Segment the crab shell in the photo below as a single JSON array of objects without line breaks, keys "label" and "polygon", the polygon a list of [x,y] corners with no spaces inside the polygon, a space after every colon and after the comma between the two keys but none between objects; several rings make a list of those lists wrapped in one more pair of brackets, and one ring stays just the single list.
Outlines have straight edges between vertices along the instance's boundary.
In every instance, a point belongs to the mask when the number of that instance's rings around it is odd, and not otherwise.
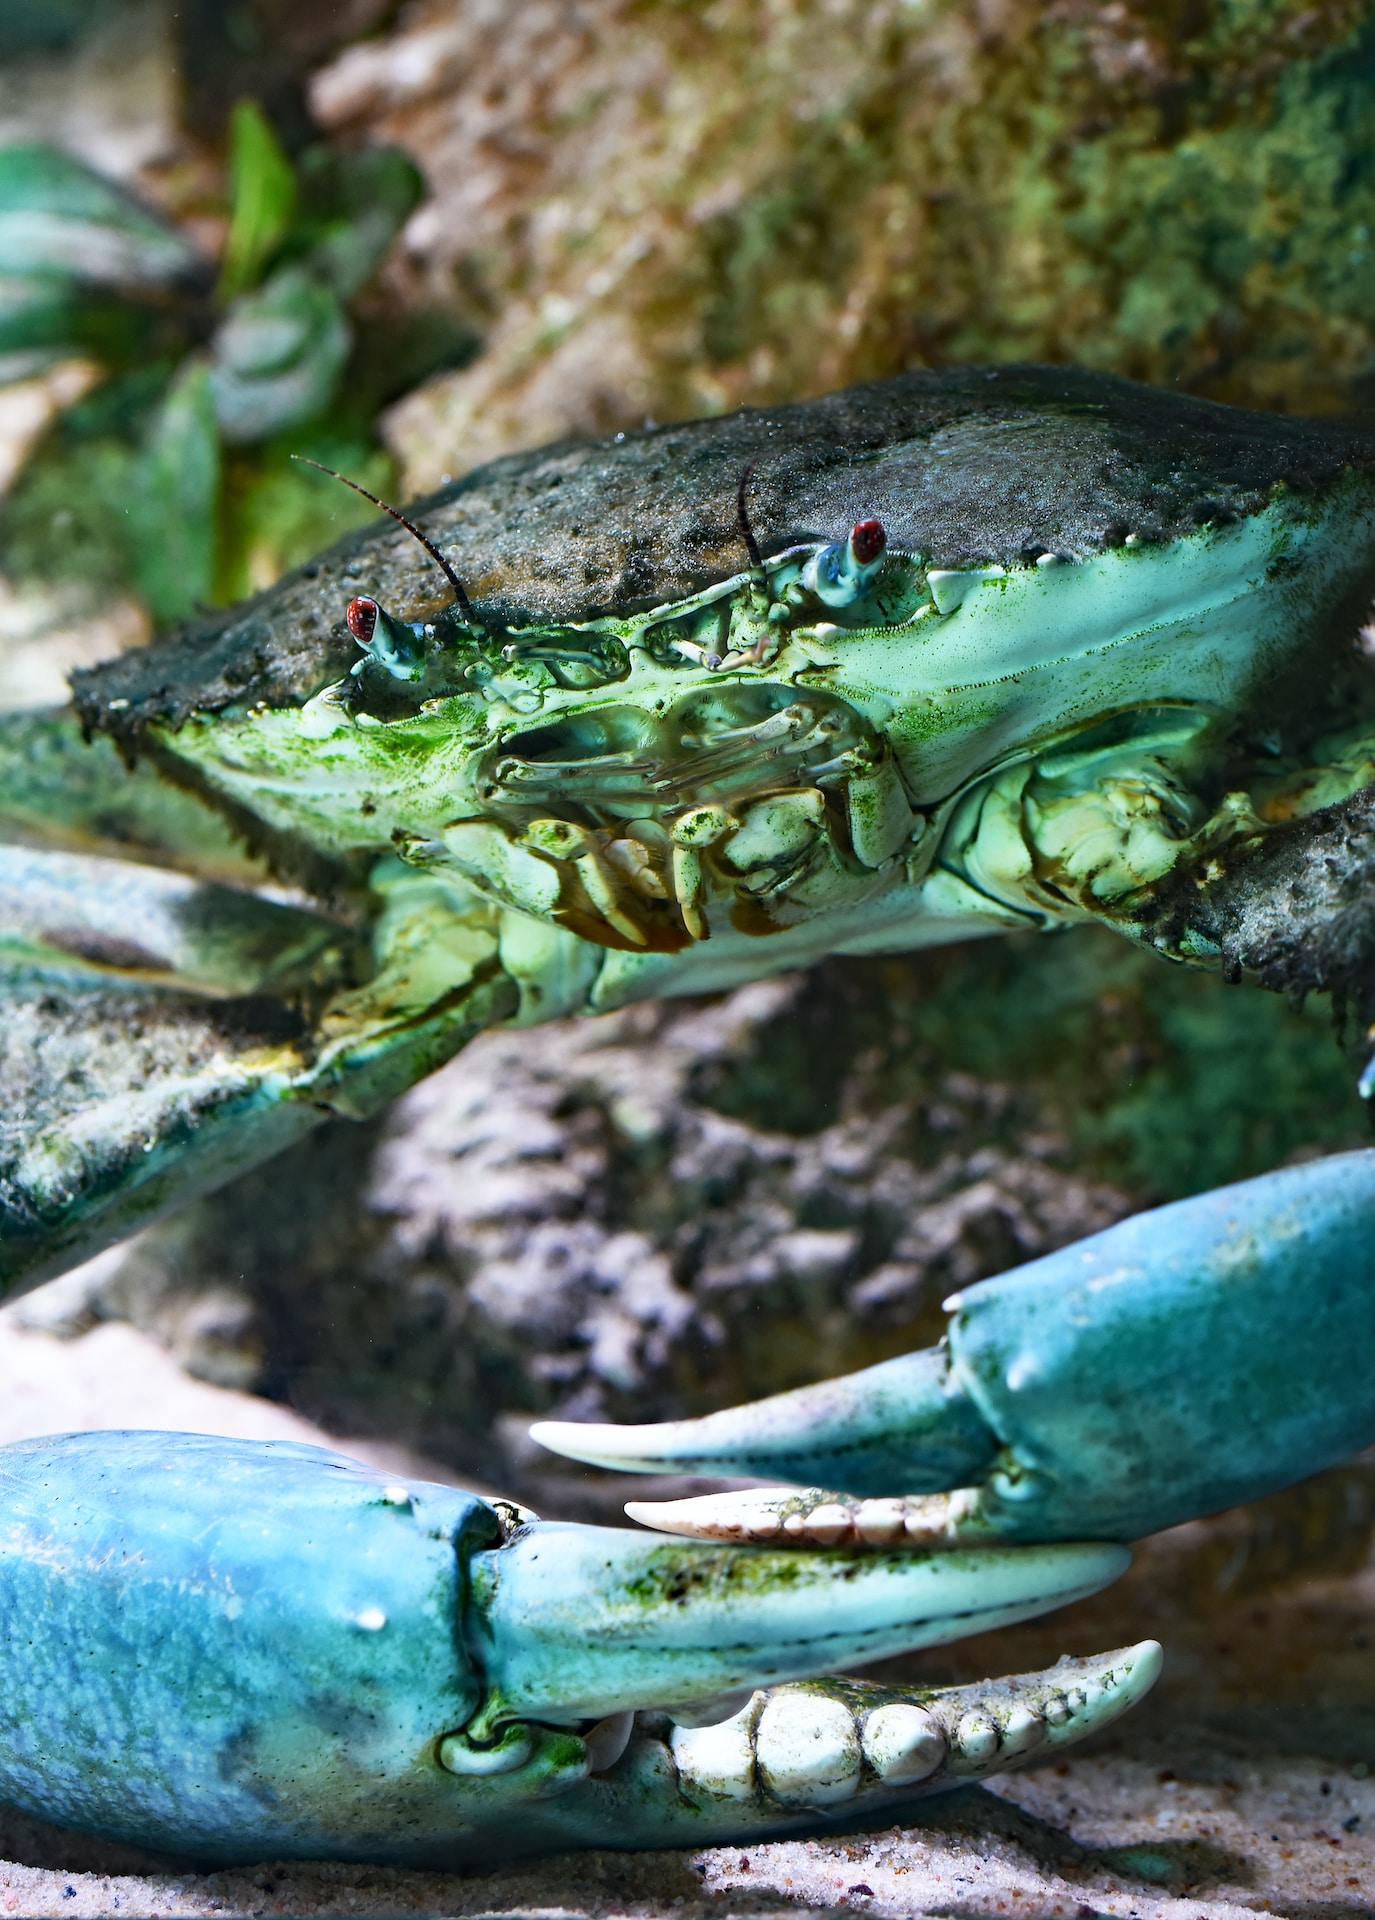
[{"label": "crab shell", "polygon": [[[9,1072],[24,1089],[6,1176],[0,1274],[32,1282],[281,1149],[325,1112],[371,1112],[491,1025],[722,987],[834,953],[884,952],[995,931],[1100,918],[1179,957],[1217,963],[1221,946],[1195,913],[1235,848],[1352,794],[1375,777],[1368,677],[1349,645],[1375,586],[1375,437],[1351,427],[1247,413],[1072,369],[921,372],[806,403],[507,458],[413,509],[423,533],[467,586],[472,612],[407,532],[391,524],[347,541],[258,599],[77,678],[84,729],[112,736],[140,773],[121,790],[60,729],[0,739],[0,809],[20,825],[0,875],[8,947],[18,954]],[[226,841],[225,822],[311,899],[286,905]],[[1188,910],[1150,921],[1151,899],[1181,875]],[[44,981],[90,989],[55,1001]]]},{"label": "crab shell", "polygon": [[[417,509],[440,552],[467,577],[478,616],[434,600],[438,574],[402,529],[353,540],[241,612],[80,678],[80,715],[212,800],[288,873],[326,893],[361,884],[383,854],[455,880],[525,919],[575,936],[557,953],[526,930],[503,943],[502,966],[521,986],[526,1018],[654,994],[708,990],[833,951],[888,951],[1002,926],[1055,924],[1098,912],[1169,871],[1184,844],[1225,837],[1232,760],[1299,746],[1330,688],[1313,650],[1350,633],[1375,571],[1375,440],[1340,427],[1242,413],[1085,373],[1034,368],[909,375],[814,402],[499,461]],[[1029,855],[1015,845],[1030,807],[1041,826]],[[742,467],[752,477],[754,532],[744,518]]]},{"label": "crab shell", "polygon": [[[736,515],[737,481],[752,461],[751,511],[764,552],[839,539],[867,517],[881,520],[891,549],[921,553],[935,569],[1023,568],[1047,553],[1081,560],[1136,540],[1157,546],[1261,512],[1279,488],[1315,498],[1375,462],[1375,435],[1343,425],[1239,410],[1082,370],[1040,365],[913,372],[810,401],[506,456],[419,503],[415,512],[486,613],[516,626],[568,622],[676,602],[741,571],[744,561]],[[388,525],[351,537],[252,601],[194,624],[175,637],[76,676],[77,702],[85,724],[136,745],[153,722],[173,729],[192,714],[300,704],[348,671],[357,656],[343,619],[348,600],[365,591],[407,618],[431,617],[449,602],[448,589],[402,530]]]}]

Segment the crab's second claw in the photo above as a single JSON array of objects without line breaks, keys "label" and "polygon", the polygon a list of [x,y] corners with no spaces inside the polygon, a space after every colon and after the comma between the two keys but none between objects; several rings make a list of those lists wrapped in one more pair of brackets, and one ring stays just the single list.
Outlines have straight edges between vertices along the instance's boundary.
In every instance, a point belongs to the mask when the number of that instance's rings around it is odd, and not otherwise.
[{"label": "crab's second claw", "polygon": [[[546,1423],[531,1430],[548,1447],[584,1460],[628,1469],[749,1475],[832,1492],[700,1501],[690,1511],[639,1510],[653,1524],[723,1539],[772,1539],[780,1531],[846,1546],[896,1521],[898,1495],[920,1497],[902,1531],[913,1541],[1133,1539],[1268,1493],[1346,1459],[1375,1440],[1375,1151],[1333,1155],[1165,1205],[967,1289],[945,1303],[951,1316],[941,1345],[838,1379],[692,1420],[625,1428]],[[943,1506],[919,1501],[955,1489]]]},{"label": "crab's second claw", "polygon": [[468,1732],[479,1746],[510,1720],[574,1721],[632,1708],[683,1702],[861,1663],[954,1639],[1040,1613],[1108,1585],[1128,1564],[1126,1550],[1104,1543],[885,1555],[795,1554],[654,1538],[641,1533],[542,1523],[502,1547],[475,1553],[470,1564],[470,1634],[490,1692]]},{"label": "crab's second claw", "polygon": [[534,1423],[530,1437],[552,1451],[590,1464],[630,1471],[762,1476],[805,1486],[841,1486],[857,1494],[932,1493],[977,1482],[995,1459],[999,1442],[952,1372],[944,1346],[888,1360],[865,1370],[694,1419],[635,1426],[549,1421]]}]

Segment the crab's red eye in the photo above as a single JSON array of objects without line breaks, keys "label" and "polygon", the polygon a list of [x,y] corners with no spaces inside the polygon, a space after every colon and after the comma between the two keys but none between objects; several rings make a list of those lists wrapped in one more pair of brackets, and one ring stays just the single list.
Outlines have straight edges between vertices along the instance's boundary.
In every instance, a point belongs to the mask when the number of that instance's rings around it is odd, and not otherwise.
[{"label": "crab's red eye", "polygon": [[376,627],[379,608],[375,600],[365,597],[357,597],[350,602],[346,610],[346,621],[352,635],[359,644],[366,647],[371,643]]},{"label": "crab's red eye", "polygon": [[854,525],[850,539],[851,548],[856,561],[861,564],[871,564],[884,552],[886,545],[886,534],[882,523],[877,519],[871,518]]}]

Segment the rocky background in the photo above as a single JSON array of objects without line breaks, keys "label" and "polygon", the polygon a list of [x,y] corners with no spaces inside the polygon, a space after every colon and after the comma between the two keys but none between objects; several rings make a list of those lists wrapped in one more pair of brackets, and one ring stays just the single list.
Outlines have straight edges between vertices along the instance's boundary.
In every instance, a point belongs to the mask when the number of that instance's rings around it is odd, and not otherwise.
[{"label": "rocky background", "polygon": [[1271,0],[710,0],[710,4],[465,4],[420,0],[385,38],[347,50],[309,81],[310,108],[331,131],[382,133],[422,157],[436,200],[412,219],[399,266],[431,292],[461,285],[485,346],[470,368],[436,378],[390,414],[386,431],[415,488],[518,444],[812,394],[915,364],[1012,359],[1072,360],[1246,404],[1315,412],[1369,403],[1375,175],[1355,128],[1370,105],[1375,40],[1367,7]]},{"label": "rocky background", "polygon": [[[222,600],[264,583],[348,525],[354,501],[287,465],[302,450],[404,493],[540,440],[803,396],[910,365],[1019,357],[1076,360],[1249,405],[1369,410],[1375,356],[1375,14],[1355,0],[708,0],[182,0],[10,0],[0,11],[0,143],[52,141],[161,209],[204,265],[199,294],[122,361],[101,333],[20,363],[0,349],[0,706],[58,702],[67,668],[141,642],[184,590]],[[535,1413],[643,1419],[701,1410],[873,1360],[934,1338],[945,1294],[1151,1203],[1370,1137],[1326,1009],[1223,986],[1088,932],[823,969],[735,993],[485,1039],[373,1124],[331,1124],[281,1160],[0,1314],[0,1433],[115,1423],[330,1435],[374,1457],[492,1485],[554,1513],[608,1518],[625,1488],[537,1456],[525,1434]],[[1065,1616],[910,1662],[918,1676],[968,1678],[1157,1632],[1171,1651],[1159,1694],[1092,1753],[929,1808],[912,1829],[701,1855],[567,1860],[484,1879],[295,1867],[212,1877],[0,1815],[0,1913],[762,1913],[807,1908],[904,1914],[1362,1915],[1375,1904],[1375,1667],[1370,1660],[1372,1479],[1361,1463],[1289,1497],[1151,1542],[1127,1583]],[[263,285],[306,244],[288,212],[243,240],[245,139],[280,196],[386,143],[416,169],[417,197],[370,276],[346,297],[348,343],[323,402],[248,440],[186,406],[234,299],[225,264]],[[175,574],[166,522],[132,535],[115,513],[131,473],[180,472]],[[294,373],[319,375],[319,342],[305,328]]]},{"label": "rocky background", "polygon": [[[1360,0],[521,0],[192,0],[8,0],[0,37],[0,142],[53,139],[170,216],[217,287],[140,346],[88,329],[22,381],[0,335],[0,433],[18,450],[0,461],[0,571],[39,600],[8,615],[16,634],[71,624],[74,585],[99,588],[106,649],[137,638],[138,611],[168,620],[193,575],[202,598],[237,598],[350,524],[357,502],[288,464],[289,450],[310,452],[413,495],[494,455],[547,440],[801,397],[908,366],[983,359],[1070,359],[1239,403],[1313,412],[1368,407],[1375,353],[1375,162],[1364,134],[1375,99],[1375,21]],[[179,354],[225,359],[218,324],[302,258],[319,181],[343,159],[386,149],[411,160],[420,198],[372,197],[369,217],[401,221],[395,244],[347,299],[348,357],[332,359],[304,313],[288,360],[307,397],[252,426],[225,413],[181,495],[201,490],[203,515],[186,539],[195,563],[168,578],[109,507],[118,450],[148,440]],[[250,101],[270,139],[247,139],[233,112]]]},{"label": "rocky background", "polygon": [[1142,956],[1106,932],[1067,935],[994,941],[899,960],[841,963],[743,988],[717,1001],[671,1001],[479,1040],[375,1123],[333,1122],[269,1165],[15,1306],[22,1321],[73,1335],[115,1318],[152,1332],[193,1376],[280,1399],[336,1431],[396,1440],[536,1505],[595,1518],[617,1513],[627,1489],[531,1450],[524,1433],[533,1415],[644,1420],[698,1412],[865,1364],[940,1338],[948,1294],[1154,1203],[1368,1137],[1324,1007],[1304,1009]]}]

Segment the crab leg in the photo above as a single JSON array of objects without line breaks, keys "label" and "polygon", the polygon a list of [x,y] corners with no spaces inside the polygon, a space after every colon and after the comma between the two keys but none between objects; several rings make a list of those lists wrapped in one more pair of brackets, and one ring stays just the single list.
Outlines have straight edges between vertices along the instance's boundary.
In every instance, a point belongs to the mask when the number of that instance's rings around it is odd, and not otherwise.
[{"label": "crab leg", "polygon": [[692,1421],[624,1428],[544,1422],[533,1430],[542,1443],[573,1458],[634,1471],[686,1470],[792,1481],[813,1490],[759,1491],[632,1509],[647,1524],[707,1537],[842,1544],[1134,1537],[1270,1492],[1349,1456],[1375,1438],[1375,1151],[1357,1151],[1295,1167],[1159,1208],[955,1296],[945,1342],[853,1375]]},{"label": "crab leg", "polygon": [[8,1015],[0,1034],[0,1077],[11,1103],[0,1143],[0,1290],[40,1281],[120,1238],[158,1213],[274,1155],[333,1111],[370,1111],[516,1008],[517,989],[500,968],[493,910],[461,899],[453,885],[406,873],[376,875],[373,893],[382,904],[371,954],[341,921],[241,889],[128,860],[0,844],[0,993]]},{"label": "crab leg", "polygon": [[214,996],[265,994],[280,996],[343,973],[352,939],[347,928],[321,915],[262,898],[249,892],[126,861],[0,844],[0,967],[31,970],[72,985],[119,981],[135,986],[166,986]]},{"label": "crab leg", "polygon": [[266,869],[251,857],[221,815],[183,789],[163,780],[145,757],[134,767],[125,766],[112,742],[103,738],[83,739],[81,727],[68,710],[0,712],[0,836],[21,845],[134,859],[251,886],[261,883]]},{"label": "crab leg", "polygon": [[[151,1432],[78,1434],[12,1444],[0,1453],[0,1798],[50,1818],[217,1860],[312,1854],[416,1860],[469,1857],[593,1837],[598,1806],[606,1843],[643,1846],[684,1824],[724,1835],[756,1826],[809,1799],[952,1784],[1047,1741],[1084,1732],[1141,1693],[1154,1675],[1150,1650],[980,1694],[914,1695],[812,1679],[825,1671],[1024,1618],[1102,1587],[1124,1568],[1126,1550],[1102,1543],[910,1556],[793,1555],[537,1521],[531,1513],[441,1485],[397,1481],[316,1448]],[[592,1793],[592,1824],[544,1818],[545,1801],[611,1771],[618,1784]],[[763,1689],[721,1729],[694,1728],[724,1691]],[[636,1735],[633,1715],[652,1708],[660,1717]]]}]

